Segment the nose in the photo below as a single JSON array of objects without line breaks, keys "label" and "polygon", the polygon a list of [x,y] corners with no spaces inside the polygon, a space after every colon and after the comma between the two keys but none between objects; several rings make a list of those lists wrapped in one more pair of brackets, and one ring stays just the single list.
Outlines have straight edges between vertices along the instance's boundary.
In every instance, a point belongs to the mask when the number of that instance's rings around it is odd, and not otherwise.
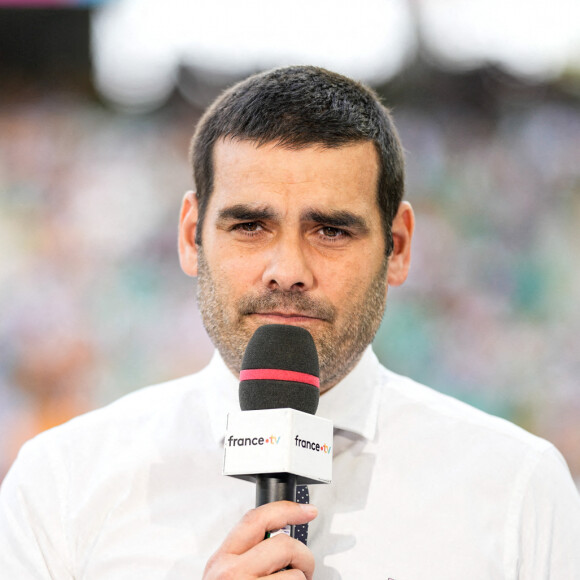
[{"label": "nose", "polygon": [[300,237],[287,235],[282,237],[274,243],[267,263],[263,273],[263,284],[271,290],[302,292],[311,289],[314,284],[314,275]]}]

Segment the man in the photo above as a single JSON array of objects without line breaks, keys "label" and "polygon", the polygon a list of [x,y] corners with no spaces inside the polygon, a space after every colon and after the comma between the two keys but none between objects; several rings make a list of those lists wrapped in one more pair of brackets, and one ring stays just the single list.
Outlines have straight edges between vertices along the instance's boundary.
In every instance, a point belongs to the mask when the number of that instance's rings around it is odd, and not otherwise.
[{"label": "man", "polygon": [[[191,146],[197,192],[185,194],[180,220],[179,251],[183,271],[198,278],[198,298],[204,324],[218,351],[208,366],[196,375],[144,390],[44,434],[25,446],[3,486],[0,508],[0,568],[7,578],[157,579],[280,578],[353,579],[580,578],[580,500],[563,459],[551,445],[502,420],[496,419],[383,369],[369,347],[383,314],[388,287],[402,284],[407,276],[414,222],[411,206],[403,200],[403,153],[390,116],[371,91],[344,77],[313,67],[288,67],[251,77],[223,94],[201,119]],[[238,408],[236,378],[247,342],[257,327],[267,323],[297,324],[311,331],[320,356],[322,394],[318,414],[335,423],[333,481],[330,486],[311,486],[312,507],[281,501],[252,510],[254,486],[220,475],[225,414]],[[285,535],[263,540],[266,530],[310,522],[308,547]]]}]

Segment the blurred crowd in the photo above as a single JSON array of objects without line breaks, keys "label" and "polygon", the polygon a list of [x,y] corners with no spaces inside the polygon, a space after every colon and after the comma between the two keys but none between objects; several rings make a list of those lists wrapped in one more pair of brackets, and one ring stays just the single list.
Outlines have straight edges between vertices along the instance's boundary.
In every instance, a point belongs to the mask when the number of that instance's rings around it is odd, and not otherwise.
[{"label": "blurred crowd", "polygon": [[[181,196],[192,184],[186,151],[197,115],[185,107],[168,107],[148,115],[123,115],[88,99],[57,93],[7,101],[0,109],[0,480],[23,441],[40,431],[138,388],[198,370],[209,358],[213,349],[202,328],[195,302],[195,282],[180,273],[176,250],[176,226]],[[385,320],[375,341],[375,350],[387,366],[495,414],[503,416],[554,442],[565,456],[576,479],[580,484],[580,357],[575,339],[580,333],[580,271],[577,267],[580,245],[580,107],[550,98],[508,105],[493,120],[453,103],[430,110],[398,104],[394,113],[408,157],[407,195],[418,216],[411,277],[403,287],[391,290]]]}]

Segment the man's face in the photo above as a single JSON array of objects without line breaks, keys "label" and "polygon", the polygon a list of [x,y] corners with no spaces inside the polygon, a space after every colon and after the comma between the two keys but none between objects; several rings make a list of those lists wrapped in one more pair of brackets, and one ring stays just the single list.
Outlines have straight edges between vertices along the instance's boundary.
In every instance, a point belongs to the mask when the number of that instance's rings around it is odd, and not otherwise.
[{"label": "man's face", "polygon": [[[193,223],[197,215],[195,206],[182,213],[182,229],[187,240],[189,260],[197,263],[183,266],[188,273],[197,273],[199,305],[205,327],[230,369],[237,375],[248,340],[259,326],[273,323],[299,325],[311,331],[320,357],[321,391],[332,387],[354,366],[374,336],[382,318],[387,294],[387,264],[383,229],[376,198],[378,167],[377,155],[372,143],[359,143],[332,149],[314,147],[292,150],[269,144],[258,147],[253,142],[225,140],[216,145],[214,155],[215,180],[202,231],[202,246],[192,249],[194,227],[183,226],[188,220]],[[188,260],[180,244],[182,265]]]}]

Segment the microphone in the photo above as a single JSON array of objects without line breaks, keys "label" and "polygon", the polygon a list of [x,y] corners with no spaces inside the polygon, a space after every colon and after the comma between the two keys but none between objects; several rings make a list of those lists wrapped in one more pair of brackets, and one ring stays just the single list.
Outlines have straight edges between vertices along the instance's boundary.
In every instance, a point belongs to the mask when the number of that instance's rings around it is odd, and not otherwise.
[{"label": "microphone", "polygon": [[[319,400],[319,367],[317,351],[311,335],[305,328],[288,325],[272,324],[258,327],[248,344],[242,362],[239,391],[240,408],[244,411],[255,410],[289,408],[315,415]],[[296,501],[297,475],[290,473],[256,474],[256,507],[271,502],[283,500]]]},{"label": "microphone", "polygon": [[[240,375],[239,398],[241,411],[228,413],[224,450],[223,474],[256,482],[256,507],[271,502],[283,500],[296,501],[296,484],[330,483],[332,476],[332,450],[333,428],[329,420],[314,416],[319,403],[319,368],[316,348],[311,334],[302,327],[273,324],[259,327],[249,341],[242,362]],[[292,533],[291,526],[268,534]]]}]

